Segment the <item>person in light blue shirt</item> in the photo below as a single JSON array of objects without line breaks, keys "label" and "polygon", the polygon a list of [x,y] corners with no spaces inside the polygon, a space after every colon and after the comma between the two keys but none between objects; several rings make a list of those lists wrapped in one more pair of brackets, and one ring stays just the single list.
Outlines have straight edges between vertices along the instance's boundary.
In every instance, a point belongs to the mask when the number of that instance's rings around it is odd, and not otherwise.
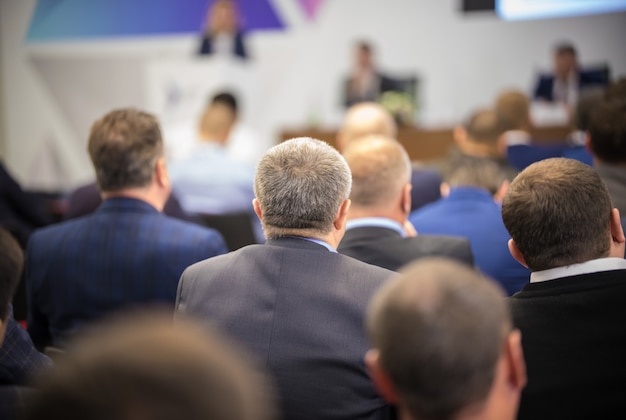
[{"label": "person in light blue shirt", "polygon": [[255,229],[257,239],[261,241],[263,236],[259,221],[253,213],[252,202],[254,198],[253,184],[255,168],[250,164],[237,159],[228,150],[226,145],[236,118],[236,110],[224,102],[214,102],[207,107],[200,121],[200,140],[195,144],[189,157],[172,165],[170,172],[174,191],[186,213],[217,215],[246,212],[250,214],[250,219]]},{"label": "person in light blue shirt", "polygon": [[453,168],[448,179],[449,191],[447,196],[414,212],[409,216],[409,220],[420,234],[432,234],[462,236],[470,241],[475,264],[482,272],[500,283],[510,296],[529,282],[530,272],[514,259],[509,252],[508,245],[509,235],[502,221],[500,205],[497,201],[503,196],[506,189],[505,175],[496,163],[486,158],[464,156],[457,159],[451,166]]}]

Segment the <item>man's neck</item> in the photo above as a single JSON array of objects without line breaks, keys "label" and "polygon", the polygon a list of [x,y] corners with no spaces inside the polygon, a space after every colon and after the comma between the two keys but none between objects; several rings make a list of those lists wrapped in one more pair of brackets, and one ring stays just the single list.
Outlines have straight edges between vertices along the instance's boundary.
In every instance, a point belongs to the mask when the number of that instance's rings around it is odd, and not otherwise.
[{"label": "man's neck", "polygon": [[406,220],[406,215],[398,211],[392,211],[388,209],[376,208],[366,208],[358,206],[353,203],[348,214],[348,221],[352,220],[364,218],[383,218],[392,220],[402,225]]}]

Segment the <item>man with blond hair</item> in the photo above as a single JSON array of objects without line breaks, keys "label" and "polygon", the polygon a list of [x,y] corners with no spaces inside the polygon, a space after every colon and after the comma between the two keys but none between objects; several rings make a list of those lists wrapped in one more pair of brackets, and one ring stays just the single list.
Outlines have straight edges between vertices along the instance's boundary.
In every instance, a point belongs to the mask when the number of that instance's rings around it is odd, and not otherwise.
[{"label": "man with blond hair", "polygon": [[526,382],[526,378],[520,332],[512,327],[511,317],[501,289],[474,270],[452,261],[440,259],[425,259],[410,265],[378,292],[368,310],[367,327],[373,348],[367,354],[366,363],[378,388],[388,401],[398,407],[399,418],[415,420],[513,420],[516,416],[521,391]]},{"label": "man with blond hair", "polygon": [[368,346],[362,326],[367,302],[376,291],[393,273],[337,253],[336,249],[344,234],[350,203],[351,176],[349,168],[342,156],[332,147],[322,141],[300,137],[284,142],[270,149],[260,161],[256,169],[254,209],[262,224],[267,240],[264,245],[251,245],[230,253],[198,263],[186,269],[180,280],[177,301],[177,311],[206,321],[216,326],[243,345],[267,367],[276,380],[283,417],[289,419],[388,419],[391,410],[377,394],[361,362]]},{"label": "man with blond hair", "polygon": [[352,172],[351,208],[348,214],[347,231],[338,249],[340,253],[351,256],[365,262],[394,270],[415,259],[427,256],[447,256],[473,266],[473,256],[467,239],[458,237],[427,235],[419,235],[415,232],[408,233],[405,228],[407,224],[407,218],[411,210],[411,167],[408,155],[400,143],[391,138],[380,136],[368,136],[355,140],[349,144],[343,154]]},{"label": "man with blond hair", "polygon": [[535,163],[522,171],[511,184],[502,204],[502,219],[510,234],[509,248],[512,255],[531,270],[530,283],[510,299],[514,323],[523,333],[523,346],[527,364],[529,383],[522,396],[518,419],[556,418],[571,419],[601,418],[606,419],[622,418],[623,413],[626,370],[623,357],[626,352],[626,331],[623,324],[626,314],[623,298],[626,294],[625,239],[618,210],[613,207],[607,188],[594,168],[575,160],[556,158]]}]

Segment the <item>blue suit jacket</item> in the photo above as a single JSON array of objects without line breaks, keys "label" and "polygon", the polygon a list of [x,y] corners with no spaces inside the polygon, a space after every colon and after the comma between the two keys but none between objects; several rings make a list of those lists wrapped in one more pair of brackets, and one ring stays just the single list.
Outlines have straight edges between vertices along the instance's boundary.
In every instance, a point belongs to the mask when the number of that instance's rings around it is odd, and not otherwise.
[{"label": "blue suit jacket", "polygon": [[251,245],[228,254],[195,264],[185,271],[180,281],[177,310],[212,323],[245,347],[273,375],[279,393],[282,413],[284,419],[388,419],[392,411],[378,395],[365,369],[364,356],[369,347],[364,330],[364,315],[368,303],[374,292],[394,273],[330,251],[321,245],[298,238],[268,240],[265,245]]},{"label": "blue suit jacket", "polygon": [[45,228],[34,233],[27,247],[26,274],[28,305],[28,330],[36,346],[40,349],[51,343],[61,347],[64,336],[71,333],[83,324],[115,310],[136,304],[165,303],[173,307],[179,277],[186,267],[200,260],[227,252],[223,238],[214,230],[167,217],[145,202],[129,198],[112,198],[105,201],[94,214]]},{"label": "blue suit jacket", "polygon": [[426,206],[412,213],[409,218],[419,233],[445,235],[460,236],[468,238],[473,252],[475,265],[485,274],[498,281],[510,295],[518,291],[529,282],[530,272],[512,257],[508,249],[508,242],[510,236],[503,223],[501,215],[501,207],[495,202],[487,191],[481,189],[469,187],[458,187],[452,189],[448,197]]}]

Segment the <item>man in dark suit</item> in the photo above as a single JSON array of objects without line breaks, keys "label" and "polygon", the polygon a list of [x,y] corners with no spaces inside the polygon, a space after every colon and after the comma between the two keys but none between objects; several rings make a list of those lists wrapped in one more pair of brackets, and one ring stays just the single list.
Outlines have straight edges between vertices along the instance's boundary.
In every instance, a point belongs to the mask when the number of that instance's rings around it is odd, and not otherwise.
[{"label": "man in dark suit", "polygon": [[198,53],[200,55],[219,55],[237,57],[243,59],[248,57],[244,41],[244,35],[239,26],[239,22],[238,11],[235,2],[231,0],[216,0],[207,12],[206,23],[206,27],[202,37],[201,44]]},{"label": "man in dark suit", "polygon": [[365,262],[396,271],[402,266],[411,261],[426,256],[446,256],[473,266],[473,257],[468,240],[460,237],[419,235],[409,225],[407,218],[411,210],[411,165],[408,155],[402,146],[396,140],[381,136],[368,136],[351,142],[344,152],[344,156],[351,170],[352,176],[351,207],[348,217],[346,232],[338,248],[339,252]]},{"label": "man in dark suit", "polygon": [[51,365],[50,359],[36,350],[28,334],[14,318],[10,302],[20,280],[24,262],[23,251],[18,243],[6,229],[0,227],[0,370],[0,418],[7,420],[17,418],[17,413],[23,404],[24,396],[32,391],[28,385],[33,376]]},{"label": "man in dark suit", "polygon": [[88,148],[104,201],[94,214],[36,231],[28,244],[26,273],[28,306],[28,330],[36,346],[41,349],[47,345],[62,346],[64,337],[83,325],[108,313],[128,306],[160,302],[173,307],[179,275],[186,267],[200,260],[226,252],[226,246],[220,234],[213,230],[165,216],[161,212],[170,192],[170,183],[163,155],[163,144],[158,123],[154,116],[134,109],[123,109],[110,112],[92,125]]},{"label": "man in dark suit", "polygon": [[623,417],[626,340],[624,297],[626,293],[625,239],[618,210],[613,207],[606,187],[594,169],[576,160],[556,158],[535,163],[520,173],[510,186],[502,204],[502,218],[511,236],[509,248],[513,256],[532,271],[530,283],[510,299],[514,323],[522,332],[522,342],[528,370],[528,385],[522,395],[519,419],[555,418],[572,419],[614,419]]},{"label": "man in dark suit", "polygon": [[280,398],[280,408],[285,419],[388,419],[391,410],[377,394],[366,372],[363,361],[367,346],[363,325],[365,309],[370,297],[393,273],[337,253],[335,249],[343,236],[350,203],[349,197],[351,181],[349,168],[339,153],[325,142],[301,137],[282,143],[269,150],[259,163],[256,171],[254,209],[262,223],[268,241],[263,245],[251,245],[230,253],[198,263],[185,270],[179,284],[177,311],[211,322],[243,345],[264,364],[274,376]]},{"label": "man in dark suit", "polygon": [[375,102],[379,100],[382,93],[390,91],[396,91],[399,89],[397,81],[381,73],[376,67],[373,56],[373,47],[367,42],[361,41],[357,43],[355,50],[355,67],[352,73],[345,83],[344,90],[344,103],[346,108],[358,103],[365,102]]},{"label": "man in dark suit", "polygon": [[593,70],[584,70],[579,67],[577,56],[577,51],[573,45],[566,43],[555,46],[554,52],[554,73],[550,74],[540,75],[533,93],[534,99],[543,100],[551,102],[561,102],[571,107],[575,106],[579,95],[581,91],[587,88],[597,86],[606,86],[609,82],[607,69]]}]

